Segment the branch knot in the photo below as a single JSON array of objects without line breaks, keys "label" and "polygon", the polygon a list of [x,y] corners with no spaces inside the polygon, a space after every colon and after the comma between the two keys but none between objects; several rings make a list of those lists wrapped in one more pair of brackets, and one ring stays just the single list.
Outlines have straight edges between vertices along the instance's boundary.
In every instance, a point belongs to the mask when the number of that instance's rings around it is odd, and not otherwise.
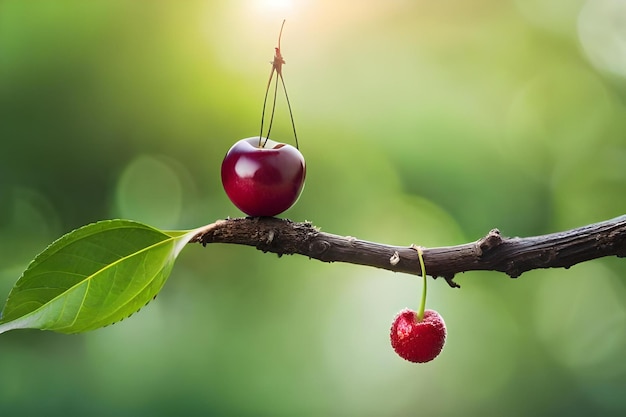
[{"label": "branch knot", "polygon": [[488,252],[499,246],[503,241],[503,239],[498,228],[494,228],[483,238],[476,242],[476,253],[478,257],[482,257],[484,255]]},{"label": "branch knot", "polygon": [[331,248],[331,243],[321,239],[317,239],[310,243],[309,248],[310,253],[309,256],[312,257],[318,257],[323,260],[324,260],[322,255]]}]

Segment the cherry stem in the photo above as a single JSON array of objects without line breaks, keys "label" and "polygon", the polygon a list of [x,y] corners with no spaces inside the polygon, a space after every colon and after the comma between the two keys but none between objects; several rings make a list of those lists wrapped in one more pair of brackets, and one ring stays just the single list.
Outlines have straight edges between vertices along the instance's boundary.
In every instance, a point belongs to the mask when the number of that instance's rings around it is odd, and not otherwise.
[{"label": "cherry stem", "polygon": [[[259,138],[259,142],[258,147],[261,147],[265,145],[261,143],[263,142],[262,141],[265,113],[266,106],[269,90],[274,73],[274,69],[273,67],[268,81],[268,85],[267,85],[263,103],[262,111],[261,124]],[[275,96],[274,98],[274,103],[275,101]],[[272,116],[273,118],[273,114],[272,112]]]},{"label": "cherry stem", "polygon": [[279,74],[281,80],[287,103],[294,135],[296,145],[296,149],[299,149],[298,139],[297,136],[295,124],[293,117],[293,113],[291,107],[284,80],[284,79],[281,72],[281,74]]},{"label": "cherry stem", "polygon": [[423,320],[425,311],[427,290],[427,280],[425,264],[423,258],[423,253],[421,247],[417,247],[418,257],[421,269],[421,273],[423,280],[423,288],[420,306],[417,315],[417,321],[420,322]]},{"label": "cherry stem", "polygon": [[[275,83],[274,93],[272,107],[271,113],[270,120],[267,133],[266,138],[261,147],[265,147],[266,144],[270,137],[270,133],[272,128],[274,115],[275,111],[277,96],[278,82],[278,78],[277,76]],[[267,94],[266,92],[266,96],[267,98]]]},{"label": "cherry stem", "polygon": [[[284,26],[286,20],[283,20],[278,38],[278,45],[275,49],[275,54],[274,59],[272,62],[272,68],[266,89],[263,104],[261,120],[261,125],[259,137],[258,147],[261,148],[265,147],[270,137],[276,105],[278,84],[278,77],[280,79],[286,99],[295,140],[296,148],[299,149],[299,145],[296,130],[293,114],[285,83],[282,74],[282,65],[285,63],[280,50],[281,39]],[[272,103],[272,109],[267,133],[265,137],[265,141],[263,141],[263,132],[267,100],[272,80],[275,72],[276,72],[276,77]]]}]

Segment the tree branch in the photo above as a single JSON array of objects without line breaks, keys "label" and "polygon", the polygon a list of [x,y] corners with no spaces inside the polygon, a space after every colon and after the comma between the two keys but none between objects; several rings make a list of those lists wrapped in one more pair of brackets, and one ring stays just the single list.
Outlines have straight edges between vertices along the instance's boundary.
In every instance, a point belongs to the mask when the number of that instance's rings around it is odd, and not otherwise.
[{"label": "tree branch", "polygon": [[[445,278],[450,286],[459,287],[452,279],[459,272],[483,270],[504,272],[514,279],[530,269],[568,267],[578,263],[606,256],[626,257],[626,215],[609,220],[566,231],[526,238],[508,238],[501,235],[498,229],[493,229],[484,237],[474,242],[449,247],[423,248],[423,255],[429,276]],[[415,245],[401,247],[366,241],[322,232],[308,222],[293,222],[289,220],[274,218],[237,218],[220,220],[201,229],[191,242],[205,244],[214,243],[226,243],[253,246],[262,251],[276,253],[280,256],[287,254],[299,254],[325,262],[343,262],[380,268],[396,272],[420,275],[420,267]]]}]

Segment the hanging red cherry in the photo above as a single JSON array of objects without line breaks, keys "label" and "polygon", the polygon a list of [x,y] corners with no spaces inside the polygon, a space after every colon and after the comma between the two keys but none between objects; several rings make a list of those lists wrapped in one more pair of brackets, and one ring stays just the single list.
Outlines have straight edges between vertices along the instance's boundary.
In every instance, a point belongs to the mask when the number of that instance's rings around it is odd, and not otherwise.
[{"label": "hanging red cherry", "polygon": [[446,335],[446,327],[442,317],[439,313],[433,310],[425,310],[423,319],[420,321],[416,312],[409,309],[403,309],[395,318],[392,325],[390,335],[392,347],[399,356],[411,362],[424,363],[432,360],[439,355],[442,350],[445,343]]}]

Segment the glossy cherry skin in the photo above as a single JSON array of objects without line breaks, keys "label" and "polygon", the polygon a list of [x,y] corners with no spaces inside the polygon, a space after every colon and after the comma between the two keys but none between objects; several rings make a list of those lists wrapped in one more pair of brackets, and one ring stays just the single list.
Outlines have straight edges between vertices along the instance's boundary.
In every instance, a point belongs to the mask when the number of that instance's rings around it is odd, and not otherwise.
[{"label": "glossy cherry skin", "polygon": [[419,363],[429,362],[439,355],[443,348],[446,338],[446,327],[442,317],[439,313],[433,310],[425,310],[422,321],[417,321],[417,315],[415,311],[408,309],[403,309],[395,318],[390,331],[391,345],[398,355],[407,361]]},{"label": "glossy cherry skin", "polygon": [[303,188],[306,174],[305,160],[301,153],[293,146],[261,138],[261,146],[259,146],[259,137],[253,137],[240,140],[233,145],[227,153],[222,163],[221,170],[222,183],[227,195],[235,206],[251,217],[275,216],[290,208],[298,199]]}]

